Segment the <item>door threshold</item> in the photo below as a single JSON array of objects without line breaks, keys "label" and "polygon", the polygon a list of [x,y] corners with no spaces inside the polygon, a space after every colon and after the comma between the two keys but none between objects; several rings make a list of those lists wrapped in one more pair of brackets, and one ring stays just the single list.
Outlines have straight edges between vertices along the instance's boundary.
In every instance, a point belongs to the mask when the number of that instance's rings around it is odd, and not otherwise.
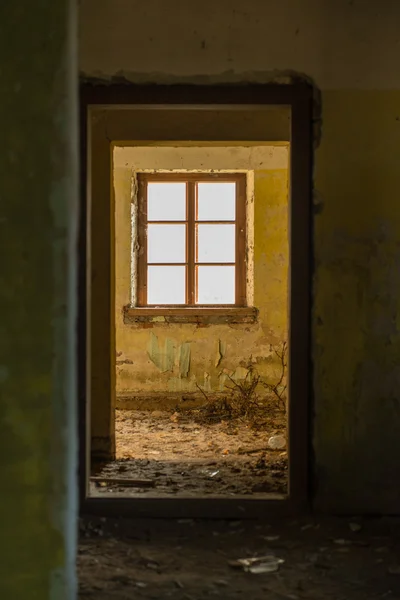
[{"label": "door threshold", "polygon": [[183,518],[198,519],[254,519],[258,520],[275,515],[288,515],[308,512],[306,506],[299,506],[299,502],[294,500],[287,496],[276,494],[269,494],[259,498],[239,497],[232,498],[222,497],[166,497],[162,498],[158,497],[132,498],[121,497],[105,498],[86,498],[83,502],[81,508],[81,515],[110,517],[151,518],[179,519]]}]

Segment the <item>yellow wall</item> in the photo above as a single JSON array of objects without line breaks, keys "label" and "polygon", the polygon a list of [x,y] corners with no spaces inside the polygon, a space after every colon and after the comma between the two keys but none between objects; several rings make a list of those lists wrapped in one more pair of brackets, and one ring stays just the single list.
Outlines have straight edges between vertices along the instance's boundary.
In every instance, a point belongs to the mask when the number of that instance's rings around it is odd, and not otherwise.
[{"label": "yellow wall", "polygon": [[[228,375],[243,378],[247,371],[244,367],[252,357],[260,374],[273,380],[278,368],[272,348],[287,339],[287,287],[288,265],[287,214],[288,190],[288,145],[279,147],[263,146],[236,147],[148,148],[114,148],[114,174],[116,253],[116,308],[117,394],[124,397],[167,396],[175,397],[190,392],[200,395],[196,383],[209,392],[224,392]],[[161,169],[187,168],[218,169],[234,168],[249,171],[249,195],[247,205],[249,236],[255,246],[250,246],[251,268],[249,273],[250,303],[260,310],[257,324],[217,325],[206,326],[154,323],[151,328],[124,323],[122,308],[131,302],[131,175],[140,167],[144,169],[154,167]]]}]

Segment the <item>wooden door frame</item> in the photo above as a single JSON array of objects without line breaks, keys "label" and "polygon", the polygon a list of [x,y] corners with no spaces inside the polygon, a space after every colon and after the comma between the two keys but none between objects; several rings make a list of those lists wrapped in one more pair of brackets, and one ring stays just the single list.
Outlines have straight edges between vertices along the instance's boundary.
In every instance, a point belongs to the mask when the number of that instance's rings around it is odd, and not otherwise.
[{"label": "wooden door frame", "polygon": [[[311,453],[310,433],[311,359],[310,351],[312,251],[311,235],[312,211],[312,87],[304,83],[281,85],[273,84],[257,85],[159,85],[109,84],[86,81],[80,86],[81,194],[81,207],[79,237],[79,281],[78,358],[80,466],[79,470],[81,511],[89,514],[159,517],[176,517],[257,518],[276,512],[304,512],[310,507]],[[87,485],[90,468],[88,446],[90,392],[88,384],[90,365],[87,338],[89,288],[87,274],[88,248],[88,207],[87,172],[88,135],[88,107],[94,105],[138,105],[223,105],[249,105],[288,106],[291,112],[289,227],[290,244],[289,287],[290,324],[289,329],[289,412],[288,417],[289,445],[289,494],[286,500],[263,499],[167,498],[87,498]],[[109,274],[110,284],[104,295],[111,295],[111,269]],[[111,296],[107,300],[111,307]],[[106,345],[111,340],[103,340]]]}]

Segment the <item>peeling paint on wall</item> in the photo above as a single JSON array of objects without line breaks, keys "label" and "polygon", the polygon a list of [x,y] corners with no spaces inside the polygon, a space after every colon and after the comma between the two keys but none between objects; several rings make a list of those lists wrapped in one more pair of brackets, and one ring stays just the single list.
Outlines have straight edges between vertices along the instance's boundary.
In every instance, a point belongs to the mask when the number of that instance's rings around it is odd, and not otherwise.
[{"label": "peeling paint on wall", "polygon": [[219,366],[226,352],[226,343],[219,339],[217,343],[217,352],[215,364],[215,368]]},{"label": "peeling paint on wall", "polygon": [[211,384],[211,378],[209,373],[208,372],[204,372],[203,387],[204,390],[208,392],[210,392],[212,391]]},{"label": "peeling paint on wall", "polygon": [[191,350],[189,341],[185,343],[181,344],[180,348],[179,357],[179,370],[180,376],[184,378],[188,377],[188,375],[190,368],[190,354]]},{"label": "peeling paint on wall", "polygon": [[[191,345],[189,341],[178,345],[170,338],[166,337],[163,344],[155,334],[151,332],[148,340],[147,353],[151,361],[161,373],[174,372],[176,367],[181,378],[187,378],[190,370]],[[133,364],[133,361],[127,360],[122,361],[117,361],[117,364]],[[151,381],[151,372],[148,376]]]},{"label": "peeling paint on wall", "polygon": [[150,333],[147,352],[149,357],[155,366],[163,373],[173,370],[175,359],[175,346],[173,341],[167,337],[165,340],[163,349],[160,349],[158,337],[154,333]]},{"label": "peeling paint on wall", "polygon": [[231,376],[233,380],[242,380],[246,379],[247,376],[249,371],[247,368],[240,366],[238,367],[237,367]]}]

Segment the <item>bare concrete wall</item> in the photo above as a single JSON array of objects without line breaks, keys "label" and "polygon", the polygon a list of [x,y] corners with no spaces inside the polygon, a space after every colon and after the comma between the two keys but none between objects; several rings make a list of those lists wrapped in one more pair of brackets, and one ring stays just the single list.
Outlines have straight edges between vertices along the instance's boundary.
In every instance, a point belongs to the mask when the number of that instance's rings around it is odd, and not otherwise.
[{"label": "bare concrete wall", "polygon": [[122,77],[135,82],[185,82],[200,83],[287,81],[285,73],[302,73],[322,91],[322,140],[316,153],[314,242],[315,258],[313,305],[312,357],[314,368],[313,425],[315,504],[319,509],[364,512],[398,512],[400,493],[397,474],[400,470],[400,439],[396,429],[399,401],[400,326],[398,322],[400,287],[399,255],[400,225],[397,194],[400,184],[397,156],[400,145],[399,111],[400,101],[400,72],[397,59],[400,4],[394,0],[361,2],[357,0],[251,0],[245,3],[234,0],[187,2],[153,0],[133,4],[127,0],[81,1],[81,70],[84,75],[103,78]]},{"label": "bare concrete wall", "polygon": [[23,0],[1,3],[0,70],[1,76],[0,121],[2,148],[0,155],[0,238],[1,252],[0,299],[0,468],[1,472],[0,513],[0,598],[12,600],[73,600],[76,596],[75,567],[76,525],[76,465],[75,296],[77,196],[76,35],[73,1]]},{"label": "bare concrete wall", "polygon": [[119,75],[138,82],[153,81],[162,82],[185,78],[198,83],[214,81],[268,80],[271,73],[291,70],[309,75],[323,89],[395,89],[400,83],[400,74],[393,61],[397,51],[399,7],[396,0],[371,0],[365,3],[354,0],[281,0],[250,0],[244,4],[242,0],[191,0],[183,4],[178,0],[150,0],[134,4],[129,0],[82,0],[80,9],[81,25],[81,42],[80,67],[85,74],[101,77]]}]

